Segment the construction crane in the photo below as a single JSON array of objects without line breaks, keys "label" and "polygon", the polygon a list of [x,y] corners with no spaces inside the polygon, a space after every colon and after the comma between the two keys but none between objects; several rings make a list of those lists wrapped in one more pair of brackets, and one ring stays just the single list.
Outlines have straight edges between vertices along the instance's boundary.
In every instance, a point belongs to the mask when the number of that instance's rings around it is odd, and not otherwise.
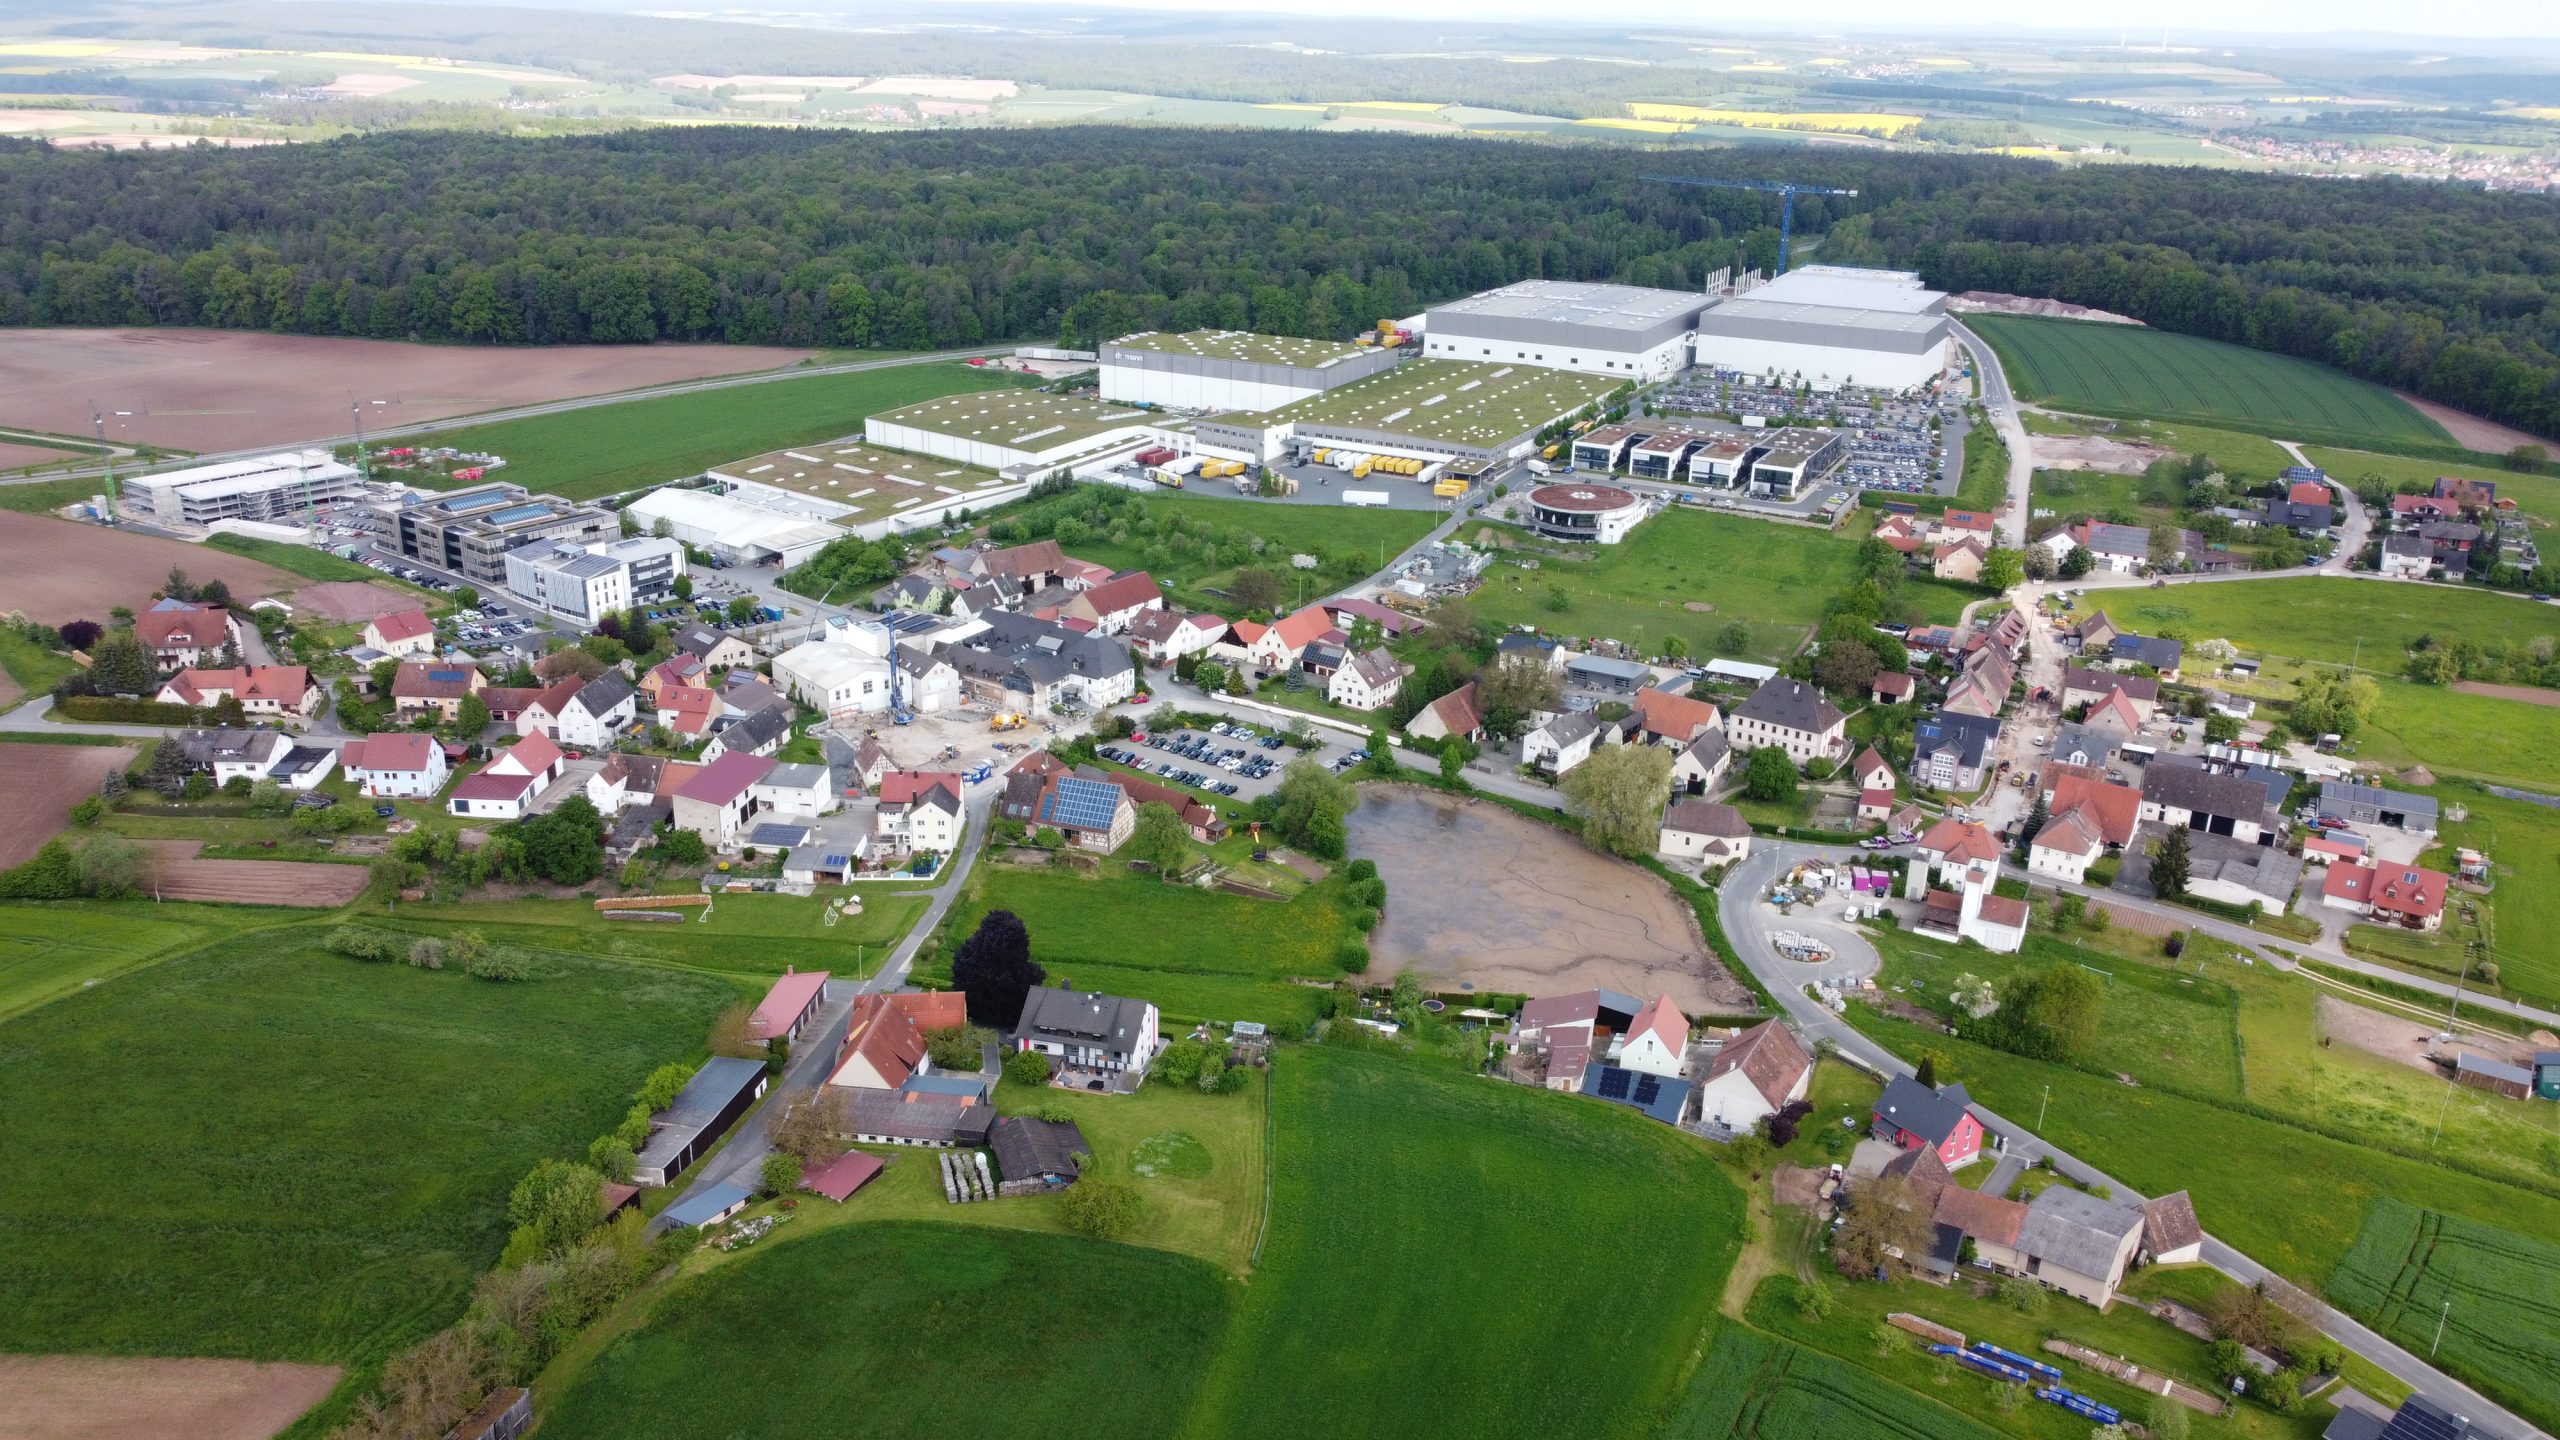
[{"label": "construction crane", "polygon": [[1778,194],[1782,200],[1781,237],[1775,274],[1782,276],[1787,272],[1794,200],[1798,194],[1856,197],[1857,190],[1772,181],[1715,179],[1652,174],[1639,175],[1641,181],[1749,191]]}]

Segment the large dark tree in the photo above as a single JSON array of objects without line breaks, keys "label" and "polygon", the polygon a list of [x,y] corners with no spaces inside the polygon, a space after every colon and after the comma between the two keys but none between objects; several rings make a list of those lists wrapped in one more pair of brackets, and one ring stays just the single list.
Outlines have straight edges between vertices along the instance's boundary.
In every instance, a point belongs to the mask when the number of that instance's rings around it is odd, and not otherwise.
[{"label": "large dark tree", "polygon": [[1028,930],[1019,917],[1007,910],[991,910],[955,953],[952,969],[953,985],[965,995],[971,1023],[1007,1032],[1018,1025],[1028,992],[1046,981],[1046,971],[1031,958]]}]

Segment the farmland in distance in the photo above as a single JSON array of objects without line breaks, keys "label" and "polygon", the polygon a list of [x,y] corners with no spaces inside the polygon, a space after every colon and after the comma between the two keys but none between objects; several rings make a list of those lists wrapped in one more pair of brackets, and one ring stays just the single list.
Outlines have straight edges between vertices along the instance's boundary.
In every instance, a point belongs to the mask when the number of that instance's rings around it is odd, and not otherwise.
[{"label": "farmland in distance", "polygon": [[[2331,1300],[2405,1346],[2434,1352],[2438,1363],[2544,1427],[2560,1424],[2560,1296],[2554,1293],[2553,1277],[2560,1274],[2560,1244],[2386,1199],[2375,1203],[2353,1248],[2330,1276],[2328,1290]],[[2433,1343],[2441,1324],[2442,1344]]]},{"label": "farmland in distance", "polygon": [[2450,446],[2443,428],[2382,387],[2310,362],[2224,343],[2132,326],[1979,314],[1966,322],[1993,345],[2020,399],[2094,414],[2182,419],[2281,434],[2286,438]]}]

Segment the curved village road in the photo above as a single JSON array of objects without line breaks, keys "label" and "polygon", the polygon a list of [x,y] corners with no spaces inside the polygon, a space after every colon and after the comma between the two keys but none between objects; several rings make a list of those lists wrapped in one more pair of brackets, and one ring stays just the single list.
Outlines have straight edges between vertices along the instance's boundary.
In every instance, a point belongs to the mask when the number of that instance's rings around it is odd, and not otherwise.
[{"label": "curved village road", "polygon": [[[1719,889],[1719,916],[1743,963],[1764,983],[1806,1037],[1828,1041],[1855,1062],[1887,1076],[1909,1075],[1914,1068],[1806,995],[1807,967],[1780,957],[1766,939],[1775,915],[1758,898],[1778,871],[1799,859],[1845,860],[1863,853],[1850,847],[1771,845],[1771,864],[1758,868],[1763,846],[1755,843],[1753,857],[1729,871]],[[2206,1263],[2246,1285],[2266,1280],[2290,1310],[2403,1383],[2475,1419],[2525,1437],[2545,1434],[2347,1315],[2299,1291],[2255,1261],[2207,1233],[2203,1246]],[[2057,1171],[2085,1185],[2103,1185],[2117,1198],[2139,1203],[2141,1192],[2034,1135],[2032,1131],[1976,1103],[1970,1110],[1993,1135],[2007,1138],[2002,1157],[2026,1163],[2048,1158]],[[1787,927],[1807,931],[1812,927],[1791,916]]]},{"label": "curved village road", "polygon": [[1981,383],[1981,400],[1995,431],[2009,449],[2007,503],[1994,521],[2003,545],[2024,548],[2031,514],[2030,495],[2034,465],[2032,442],[2018,415],[2018,405],[1997,355],[1990,345],[1960,321],[1951,318],[1951,327],[1975,359],[1975,373]]}]

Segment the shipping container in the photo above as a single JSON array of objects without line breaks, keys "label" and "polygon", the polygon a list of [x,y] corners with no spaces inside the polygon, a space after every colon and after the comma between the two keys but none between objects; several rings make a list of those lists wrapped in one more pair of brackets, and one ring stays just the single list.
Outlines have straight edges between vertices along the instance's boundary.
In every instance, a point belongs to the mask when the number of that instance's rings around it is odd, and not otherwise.
[{"label": "shipping container", "polygon": [[1136,463],[1141,467],[1161,466],[1178,458],[1178,452],[1168,447],[1152,447],[1138,452],[1134,458]]},{"label": "shipping container", "polygon": [[1343,492],[1343,503],[1356,506],[1373,507],[1382,507],[1388,505],[1391,499],[1387,492],[1347,490]]},{"label": "shipping container", "polygon": [[1453,498],[1465,495],[1470,488],[1466,481],[1454,479],[1444,479],[1437,482],[1432,489],[1436,498]]}]

